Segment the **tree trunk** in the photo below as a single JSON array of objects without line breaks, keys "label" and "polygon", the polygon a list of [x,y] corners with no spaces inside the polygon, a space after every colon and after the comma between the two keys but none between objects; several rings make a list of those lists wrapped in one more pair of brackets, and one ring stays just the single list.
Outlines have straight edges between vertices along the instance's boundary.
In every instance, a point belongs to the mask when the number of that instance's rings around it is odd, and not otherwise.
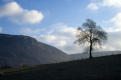
[{"label": "tree trunk", "polygon": [[91,41],[90,46],[89,57],[91,60],[92,56],[92,43]]},{"label": "tree trunk", "polygon": [[90,46],[89,59],[93,58],[92,57],[92,45],[93,47],[92,43],[93,45],[92,39],[92,35],[93,37],[92,32],[92,28],[91,26],[90,33]]}]

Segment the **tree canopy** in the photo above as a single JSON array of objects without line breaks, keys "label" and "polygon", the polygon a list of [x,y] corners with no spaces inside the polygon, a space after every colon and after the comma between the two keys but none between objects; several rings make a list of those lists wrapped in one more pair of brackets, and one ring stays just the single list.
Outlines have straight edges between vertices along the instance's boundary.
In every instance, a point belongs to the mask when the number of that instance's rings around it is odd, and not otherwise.
[{"label": "tree canopy", "polygon": [[94,20],[88,19],[87,19],[85,23],[82,24],[82,27],[78,27],[77,32],[77,36],[76,34],[77,40],[74,42],[77,43],[80,45],[81,44],[87,44],[85,45],[89,46],[89,47],[90,51],[89,49],[90,53],[89,57],[92,58],[92,51],[94,47],[101,46],[104,41],[107,40],[107,34],[101,27],[96,25],[96,22],[92,21]]}]

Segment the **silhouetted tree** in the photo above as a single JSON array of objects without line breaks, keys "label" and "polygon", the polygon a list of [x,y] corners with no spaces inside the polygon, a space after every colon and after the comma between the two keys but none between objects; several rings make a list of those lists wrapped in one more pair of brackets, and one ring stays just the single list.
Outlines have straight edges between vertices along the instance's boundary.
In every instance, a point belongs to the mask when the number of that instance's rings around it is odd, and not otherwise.
[{"label": "silhouetted tree", "polygon": [[74,42],[77,43],[80,45],[81,44],[87,44],[85,45],[89,46],[89,58],[92,58],[92,51],[94,47],[101,46],[103,41],[107,40],[107,34],[101,27],[96,25],[96,22],[92,21],[94,20],[88,19],[87,19],[85,23],[82,24],[82,27],[78,27],[77,32],[77,36],[76,34],[77,40]]}]

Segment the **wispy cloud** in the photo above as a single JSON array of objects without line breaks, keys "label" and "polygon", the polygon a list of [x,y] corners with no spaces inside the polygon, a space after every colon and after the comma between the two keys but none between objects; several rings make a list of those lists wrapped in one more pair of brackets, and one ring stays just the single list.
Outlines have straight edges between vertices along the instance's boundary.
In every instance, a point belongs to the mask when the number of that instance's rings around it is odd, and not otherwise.
[{"label": "wispy cloud", "polygon": [[43,15],[40,11],[34,10],[28,10],[23,8],[16,2],[11,2],[7,3],[5,5],[1,6],[0,7],[0,17],[9,17],[13,22],[22,23],[26,23],[33,24],[38,23],[42,21],[44,16]]},{"label": "wispy cloud", "polygon": [[[121,31],[121,12],[118,12],[116,15],[109,19],[104,21],[104,25],[108,25],[109,27],[104,27],[104,30],[105,28],[107,32],[117,32]],[[110,25],[111,26],[109,26],[109,25]]]},{"label": "wispy cloud", "polygon": [[110,21],[113,23],[115,23],[113,24],[117,27],[115,28],[119,30],[117,31],[121,31],[121,12],[120,12],[116,14],[117,15],[113,17]]},{"label": "wispy cloud", "polygon": [[91,3],[86,7],[92,10],[98,10],[98,7],[95,3]]},{"label": "wispy cloud", "polygon": [[40,29],[42,30],[38,29],[33,29],[29,28],[25,29],[27,28],[21,30],[21,33],[25,35],[28,35],[34,37],[38,40],[42,42],[47,43],[56,47],[62,50],[67,53],[71,54],[72,53],[77,53],[82,51],[82,49],[79,49],[81,48],[73,43],[74,42],[76,38],[75,36],[76,32],[76,28],[75,28],[71,26],[69,26],[65,24],[61,23],[58,23],[53,25],[49,28],[51,29]]},{"label": "wispy cloud", "polygon": [[118,31],[114,32],[109,32],[108,35],[108,40],[103,47],[103,49],[101,50],[109,51],[112,50],[110,51],[115,50],[121,50],[121,42],[120,44],[121,39],[120,34],[121,36],[121,31]]},{"label": "wispy cloud", "polygon": [[36,29],[26,28],[22,28],[20,32],[22,33],[20,34],[31,35],[40,34],[41,30],[40,29]]},{"label": "wispy cloud", "polygon": [[93,10],[97,10],[101,7],[110,7],[121,8],[121,0],[93,0],[86,6],[90,9]]},{"label": "wispy cloud", "polygon": [[111,7],[109,6],[116,7],[121,7],[121,0],[102,0],[102,2],[100,2],[100,5],[103,6],[108,6]]},{"label": "wispy cloud", "polygon": [[[29,35],[35,38],[39,41],[46,43],[47,43],[56,47],[60,49],[69,54],[78,53],[80,53],[84,51],[84,46],[82,45],[79,46],[73,43],[76,39],[76,29],[77,27],[68,26],[68,25],[62,23],[58,23],[53,25],[52,25],[50,29],[41,29],[43,30],[37,29],[30,29],[32,28],[27,29],[23,29],[22,33],[28,35]],[[121,43],[120,45],[121,36],[120,38],[121,31],[117,31],[115,32],[108,32],[108,41],[101,47],[103,48],[99,50],[103,50],[106,51],[110,50],[108,51],[115,50],[120,50],[121,48],[120,49]]]}]

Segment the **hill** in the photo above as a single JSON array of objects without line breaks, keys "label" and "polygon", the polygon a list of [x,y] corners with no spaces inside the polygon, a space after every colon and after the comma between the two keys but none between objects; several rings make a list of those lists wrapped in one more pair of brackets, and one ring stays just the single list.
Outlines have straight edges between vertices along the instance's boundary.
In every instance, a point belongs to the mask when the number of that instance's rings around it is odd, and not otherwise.
[{"label": "hill", "polygon": [[12,35],[4,34],[0,34],[0,67],[17,67],[29,65],[47,64],[52,63],[56,63],[61,62],[68,61],[68,55],[65,53],[56,48],[46,44],[39,42],[35,39],[31,37],[27,36],[19,35]]},{"label": "hill", "polygon": [[55,64],[50,64],[38,66],[34,67],[30,69],[27,69],[20,71],[5,73],[1,78],[1,80],[121,80],[121,55],[112,55],[114,56],[109,56],[101,57],[90,59],[80,60],[67,62]]},{"label": "hill", "polygon": [[[98,57],[112,55],[121,54],[121,51],[103,51],[99,52],[93,52],[92,55],[94,57]],[[70,60],[74,60],[85,59],[89,58],[89,54],[86,52],[82,53],[72,54],[69,55],[70,59]]]}]

